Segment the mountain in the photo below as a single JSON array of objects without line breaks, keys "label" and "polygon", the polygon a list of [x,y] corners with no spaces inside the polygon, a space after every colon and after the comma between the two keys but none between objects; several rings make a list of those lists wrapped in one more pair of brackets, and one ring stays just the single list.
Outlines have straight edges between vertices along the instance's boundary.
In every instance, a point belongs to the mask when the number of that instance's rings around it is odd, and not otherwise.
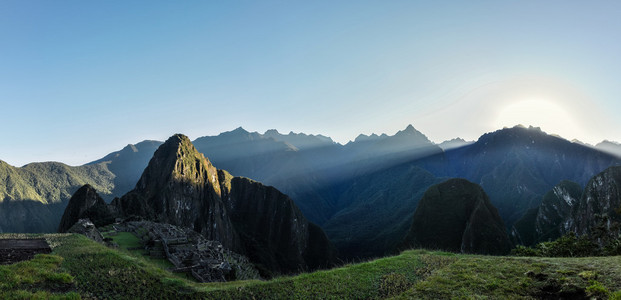
[{"label": "mountain", "polygon": [[174,135],[157,149],[134,189],[122,197],[114,200],[111,205],[118,214],[125,217],[136,215],[151,220],[190,228],[202,234],[207,238],[221,242],[224,247],[248,256],[259,266],[264,275],[285,274],[332,265],[334,258],[333,248],[321,230],[313,224],[309,223],[291,199],[274,188],[245,178],[234,177],[225,171],[216,169],[204,155],[199,153],[187,137],[182,135]]},{"label": "mountain", "polygon": [[303,270],[330,267],[334,261],[336,254],[333,247],[320,227],[308,221],[290,198],[273,187],[242,177],[233,177],[226,171],[218,170],[222,193],[222,199],[226,199],[225,204],[231,220],[245,247],[242,253],[246,253],[250,259],[260,263],[259,269],[274,271],[274,265],[279,273],[288,273]]},{"label": "mountain", "polygon": [[563,181],[552,190],[545,195],[540,206],[532,210],[516,223],[512,230],[512,237],[516,243],[527,245],[533,245],[540,242],[554,240],[565,234],[572,232],[578,235],[586,235],[594,239],[602,239],[605,235],[617,237],[621,232],[621,167],[613,166],[590,178],[583,191],[579,184],[567,181]]},{"label": "mountain", "polygon": [[112,205],[120,215],[125,216],[137,215],[154,221],[186,227],[202,234],[208,239],[220,241],[225,247],[237,252],[241,246],[239,239],[232,226],[221,198],[220,184],[217,180],[217,170],[206,157],[196,150],[188,138],[182,135],[174,135],[157,149],[134,189],[119,199],[113,200]]},{"label": "mountain", "polygon": [[[382,255],[394,248],[408,229],[411,222],[411,217],[420,196],[431,184],[437,183],[435,177],[424,169],[442,162],[442,150],[411,125],[392,136],[383,135],[362,136],[344,146],[316,136],[290,133],[285,135],[272,130],[263,135],[246,131],[241,128],[213,137],[204,137],[196,140],[197,149],[208,156],[217,167],[226,169],[233,174],[252,178],[273,186],[289,195],[308,218],[321,226],[346,258],[365,257]],[[435,159],[428,159],[430,155]]]},{"label": "mountain", "polygon": [[429,170],[437,176],[458,177],[465,178],[482,186],[488,194],[493,205],[497,207],[501,216],[509,228],[530,209],[538,206],[543,196],[562,180],[569,180],[584,186],[591,177],[612,165],[620,164],[621,160],[611,155],[586,146],[570,142],[559,137],[549,135],[535,127],[526,128],[521,126],[507,128],[483,135],[474,144],[444,152],[449,163],[448,174],[442,174],[443,170]]},{"label": "mountain", "polygon": [[285,142],[295,147],[300,150],[307,150],[316,148],[321,147],[331,146],[336,143],[330,138],[322,135],[316,135],[301,133],[295,133],[291,131],[287,135],[279,133],[276,129],[266,130],[262,137],[272,138],[277,141]]},{"label": "mountain", "polygon": [[582,187],[577,183],[565,180],[563,180],[550,191],[543,196],[541,204],[527,213],[524,217],[517,221],[513,227],[511,232],[511,236],[515,243],[529,246],[541,242],[554,240],[571,231],[571,223],[568,221],[572,216],[582,197]]},{"label": "mountain", "polygon": [[423,134],[417,130],[412,125],[408,125],[404,130],[398,131],[394,136],[388,136],[384,134],[380,136],[375,135],[369,136],[360,135],[355,141],[349,143],[344,146],[345,150],[349,153],[350,159],[358,164],[363,163],[362,169],[365,171],[371,171],[396,165],[402,162],[434,155],[443,152],[440,148],[432,142]]},{"label": "mountain", "polygon": [[114,222],[114,217],[105,201],[98,195],[96,190],[90,185],[86,184],[76,191],[69,201],[69,202],[61,219],[58,232],[63,233],[68,231],[78,220],[87,218],[96,226],[103,226]]},{"label": "mountain", "polygon": [[[444,150],[411,125],[391,136],[384,134],[362,135],[346,145],[339,144],[324,136],[295,133],[282,134],[275,130],[269,130],[264,133],[250,132],[240,128],[214,136],[200,137],[194,141],[197,150],[208,157],[214,168],[226,170],[236,176],[252,178],[266,185],[272,186],[290,197],[308,220],[321,226],[346,258],[376,256],[388,253],[407,231],[417,204],[427,188],[447,178],[460,177],[481,185],[509,228],[534,223],[538,208],[545,194],[563,180],[570,180],[584,187],[591,177],[608,167],[619,164],[621,159],[592,147],[570,142],[557,136],[549,135],[536,128],[514,127],[487,133],[471,144]],[[97,189],[106,201],[122,195],[135,187],[160,141],[144,141],[124,148],[86,166],[72,168],[83,170],[87,167],[94,172],[70,185],[61,182],[69,176],[59,176],[49,184],[60,190],[63,196],[58,208],[51,211],[52,207],[38,202],[12,201],[11,211],[19,212],[18,220],[34,219],[32,223],[23,222],[18,225],[10,223],[0,225],[16,231],[43,229],[50,232],[57,228],[63,208],[72,193],[87,182]],[[15,200],[24,200],[27,194],[37,190],[30,182],[19,185],[22,194],[13,193]],[[49,170],[41,170],[36,174],[42,178],[56,178]],[[518,226],[516,222],[524,217],[532,219]],[[9,216],[9,212],[0,210],[0,214]]]},{"label": "mountain", "polygon": [[[574,211],[574,219],[568,221],[574,224],[573,230],[579,234],[595,234],[598,227],[603,225],[609,231],[612,223],[621,223],[621,167],[610,167],[592,178],[585,187],[584,192],[579,202]],[[621,232],[616,232],[617,237]]]},{"label": "mountain", "polygon": [[438,145],[441,149],[445,151],[450,150],[456,148],[458,148],[469,145],[475,142],[471,141],[465,141],[464,139],[460,138],[455,138],[453,139],[444,141]]},{"label": "mountain", "polygon": [[105,164],[98,164],[86,166],[72,167],[58,162],[31,163],[20,168],[14,167],[0,160],[0,232],[55,232],[57,228],[64,209],[71,195],[80,187],[85,184],[90,184],[104,193],[111,193],[113,182],[114,174],[110,172]]},{"label": "mountain", "polygon": [[349,259],[383,256],[393,251],[402,240],[411,226],[413,212],[415,211],[420,199],[426,189],[442,180],[418,166],[415,161],[354,178],[338,198],[337,205],[338,212],[333,215],[330,220],[322,226],[343,257]]},{"label": "mountain", "polygon": [[425,193],[414,214],[410,230],[404,241],[405,246],[418,247],[466,253],[493,254],[505,254],[509,252],[511,245],[504,225],[496,209],[490,202],[486,194],[480,186],[463,179],[452,179],[430,187]]},{"label": "mountain", "polygon": [[605,140],[595,145],[595,149],[596,148],[607,153],[614,155],[618,157],[621,157],[621,145],[617,142]]},{"label": "mountain", "polygon": [[129,144],[121,150],[111,153],[100,159],[87,164],[88,165],[106,164],[108,170],[114,174],[113,187],[111,193],[103,196],[109,201],[116,196],[119,197],[133,189],[156,149],[163,143],[159,141],[146,140],[135,144]]}]

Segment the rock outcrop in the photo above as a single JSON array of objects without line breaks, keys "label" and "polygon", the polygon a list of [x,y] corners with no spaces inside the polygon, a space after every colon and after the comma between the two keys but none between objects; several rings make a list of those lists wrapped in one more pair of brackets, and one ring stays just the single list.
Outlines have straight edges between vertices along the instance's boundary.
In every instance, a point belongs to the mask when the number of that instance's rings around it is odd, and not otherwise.
[{"label": "rock outcrop", "polygon": [[174,135],[158,148],[134,189],[122,197],[114,200],[111,205],[121,217],[139,216],[149,220],[186,227],[198,232],[208,239],[221,242],[225,248],[247,256],[259,266],[264,276],[296,272],[330,266],[334,261],[334,252],[332,246],[320,229],[309,223],[290,198],[273,188],[245,178],[234,177],[224,171],[216,169],[204,155],[198,152],[187,137],[183,135]]},{"label": "rock outcrop", "polygon": [[240,241],[228,217],[221,198],[217,170],[205,156],[197,151],[187,137],[182,135],[174,135],[157,149],[134,189],[119,199],[113,200],[112,205],[119,215],[124,216],[136,215],[154,221],[187,227],[202,234],[209,240],[218,240],[227,248],[237,252],[242,249]]},{"label": "rock outcrop", "polygon": [[300,262],[304,262],[306,269],[328,268],[335,258],[335,252],[323,231],[316,225],[308,222],[302,213],[292,200],[286,195],[274,188],[246,178],[238,177],[233,177],[224,170],[218,171],[222,194],[230,218],[236,230],[242,238],[246,254],[253,260],[258,262],[262,271],[275,270],[280,273],[285,273],[300,269]]},{"label": "rock outcrop", "polygon": [[105,244],[104,238],[95,225],[88,219],[80,219],[66,231],[69,233],[74,233],[81,234],[101,244]]},{"label": "rock outcrop", "polygon": [[589,234],[593,234],[595,228],[604,226],[606,230],[611,230],[613,224],[617,224],[621,222],[621,167],[610,167],[592,178],[588,183],[585,189],[579,204],[576,208],[572,218],[568,222],[573,223],[573,229],[578,235]]},{"label": "rock outcrop", "polygon": [[114,222],[114,217],[104,200],[98,195],[96,190],[90,185],[86,184],[76,191],[69,201],[61,220],[58,230],[58,232],[64,233],[81,219],[88,219],[96,226],[102,226]]},{"label": "rock outcrop", "polygon": [[466,253],[493,254],[497,255],[509,253],[510,247],[510,242],[503,222],[499,215],[497,210],[490,202],[488,197],[481,187],[464,179],[451,179],[442,183],[432,186],[426,191],[415,212],[411,228],[404,241],[406,247],[419,247]]},{"label": "rock outcrop", "polygon": [[583,191],[577,183],[563,181],[544,196],[541,205],[523,216],[520,221],[516,223],[512,230],[512,238],[514,243],[529,246],[541,242],[554,240],[565,234],[572,232],[578,235],[587,235],[594,239],[600,239],[605,235],[614,236],[620,234],[621,214],[621,167],[615,166],[607,169],[591,178]]},{"label": "rock outcrop", "polygon": [[563,180],[550,191],[544,195],[540,206],[532,210],[514,224],[511,234],[514,243],[524,245],[533,245],[540,242],[554,240],[571,231],[574,225],[572,216],[581,199],[582,193],[582,187],[577,183],[565,180]]}]

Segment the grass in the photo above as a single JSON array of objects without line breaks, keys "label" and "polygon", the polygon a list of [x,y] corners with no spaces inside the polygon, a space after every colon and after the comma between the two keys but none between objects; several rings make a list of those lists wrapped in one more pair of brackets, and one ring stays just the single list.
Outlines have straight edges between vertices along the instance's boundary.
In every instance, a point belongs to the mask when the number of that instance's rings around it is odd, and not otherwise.
[{"label": "grass", "polygon": [[61,271],[60,266],[64,258],[56,255],[38,254],[34,259],[10,265],[4,265],[0,266],[0,299],[80,299],[79,294],[75,292],[74,281],[74,277],[67,273]]},{"label": "grass", "polygon": [[[161,268],[165,269],[169,269],[175,267],[171,262],[164,258],[156,258],[143,254],[145,254],[145,250],[142,249],[143,245],[140,239],[133,234],[128,232],[118,232],[118,234],[112,235],[103,234],[106,237],[112,238],[113,241],[118,244],[120,249],[129,253],[135,257],[141,257],[150,262]],[[181,276],[185,273],[179,273],[179,276],[186,278],[189,278],[186,276]]]},{"label": "grass", "polygon": [[[201,299],[507,299],[572,298],[621,299],[621,257],[565,258],[512,257],[465,255],[423,250],[409,250],[399,255],[322,271],[278,278],[268,281],[242,281],[223,283],[198,283],[175,276],[150,260],[135,256],[128,251],[107,248],[78,235],[55,236],[53,255],[41,255],[31,261],[0,267],[2,298],[85,298],[133,299],[138,298]],[[136,242],[135,237],[119,235],[118,240],[126,246]],[[57,293],[56,285],[69,289]]]}]

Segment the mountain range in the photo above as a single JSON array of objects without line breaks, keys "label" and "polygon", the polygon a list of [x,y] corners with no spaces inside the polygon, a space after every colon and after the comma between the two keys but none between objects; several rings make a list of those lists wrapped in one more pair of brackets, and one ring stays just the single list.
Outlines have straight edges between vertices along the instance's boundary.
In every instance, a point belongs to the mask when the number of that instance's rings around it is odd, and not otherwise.
[{"label": "mountain range", "polygon": [[[595,175],[607,168],[621,163],[621,158],[602,149],[568,141],[535,128],[518,126],[487,133],[474,142],[466,142],[460,139],[436,145],[411,125],[393,135],[361,135],[343,146],[324,136],[291,133],[283,135],[274,129],[261,134],[240,128],[214,136],[200,137],[192,142],[198,151],[207,157],[215,168],[226,170],[235,176],[243,176],[276,188],[291,198],[306,218],[323,229],[344,258],[380,256],[392,251],[399,245],[411,226],[414,213],[420,200],[429,187],[451,178],[463,178],[480,185],[489,197],[490,203],[496,208],[508,231],[519,225],[518,221],[539,207],[545,195],[564,179],[584,186]],[[124,195],[134,189],[147,165],[162,142],[144,141],[110,154],[101,159],[79,167],[70,167],[55,163],[43,163],[38,172],[27,173],[30,165],[19,168],[0,163],[2,178],[7,178],[0,185],[0,215],[16,210],[13,206],[20,205],[25,218],[37,220],[26,227],[14,219],[0,224],[1,231],[54,231],[58,226],[63,209],[72,193],[84,184],[92,184],[107,202]],[[46,185],[53,188],[38,187],[36,183],[55,176],[62,178]]]}]

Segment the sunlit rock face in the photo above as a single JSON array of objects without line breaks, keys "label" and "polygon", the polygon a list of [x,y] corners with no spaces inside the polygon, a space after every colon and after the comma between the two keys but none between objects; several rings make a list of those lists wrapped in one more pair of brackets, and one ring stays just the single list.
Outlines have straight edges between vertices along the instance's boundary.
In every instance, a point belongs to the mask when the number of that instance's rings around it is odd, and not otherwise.
[{"label": "sunlit rock face", "polygon": [[209,239],[221,241],[224,246],[233,250],[241,250],[241,245],[239,239],[229,220],[220,196],[220,187],[217,176],[217,169],[211,164],[209,160],[196,150],[188,138],[183,135],[174,135],[158,148],[134,189],[119,199],[113,201],[113,205],[121,216],[136,215],[159,222],[172,224],[190,228],[201,233]]},{"label": "sunlit rock face", "polygon": [[532,210],[514,224],[511,233],[511,237],[516,244],[527,245],[533,245],[539,242],[554,240],[574,229],[573,212],[579,204],[582,193],[582,187],[577,183],[564,180],[543,196],[540,206]]},{"label": "sunlit rock face", "polygon": [[574,219],[569,221],[574,224],[574,231],[580,234],[593,234],[596,227],[603,226],[610,230],[613,224],[621,221],[621,167],[611,167],[591,178],[585,188],[584,193],[576,210]]},{"label": "sunlit rock face", "polygon": [[197,151],[185,135],[175,135],[162,144],[155,153],[134,189],[119,199],[114,199],[111,205],[118,214],[125,217],[135,215],[151,220],[190,228],[202,234],[209,239],[220,241],[224,247],[246,255],[257,265],[264,276],[296,272],[332,265],[334,261],[334,250],[321,230],[309,223],[290,198],[273,188],[245,178],[233,177],[225,171],[217,170],[205,156]]},{"label": "sunlit rock face", "polygon": [[540,206],[526,214],[512,229],[512,238],[515,244],[532,245],[540,242],[554,240],[567,233],[573,232],[579,235],[588,235],[594,238],[599,234],[618,234],[619,229],[617,225],[621,220],[621,167],[610,167],[590,179],[583,191],[577,183],[566,181],[561,182],[545,195]]},{"label": "sunlit rock face", "polygon": [[442,183],[430,187],[420,201],[413,218],[412,226],[404,242],[406,246],[445,250],[455,252],[489,254],[507,254],[510,249],[510,242],[503,222],[496,209],[490,202],[488,197],[480,186],[463,179],[451,179]]}]

